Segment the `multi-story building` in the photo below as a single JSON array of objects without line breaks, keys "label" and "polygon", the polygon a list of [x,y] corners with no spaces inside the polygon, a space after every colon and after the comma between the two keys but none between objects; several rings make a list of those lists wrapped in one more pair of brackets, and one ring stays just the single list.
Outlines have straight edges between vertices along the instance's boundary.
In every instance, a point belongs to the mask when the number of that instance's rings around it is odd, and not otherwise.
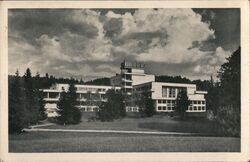
[{"label": "multi-story building", "polygon": [[120,74],[117,74],[117,75],[110,78],[111,85],[114,86],[121,86],[123,93],[124,91],[127,95],[131,95],[132,93],[132,89],[134,85],[142,84],[143,83],[153,81],[155,80],[155,76],[153,75],[151,75],[145,74],[145,69],[144,71],[145,65],[146,64],[136,63],[131,63],[124,61],[121,64],[120,71],[121,69]]},{"label": "multi-story building", "polygon": [[[154,104],[154,107],[157,112],[171,112],[175,111],[176,100],[179,92],[182,90],[186,90],[188,98],[191,102],[191,103],[186,111],[190,113],[188,114],[202,113],[206,112],[206,102],[205,97],[206,91],[197,91],[195,84],[170,83],[162,82],[155,82],[155,76],[151,75],[145,74],[145,64],[135,63],[130,63],[123,61],[120,68],[121,72],[115,76],[111,77],[110,80],[111,86],[84,85],[75,85],[77,90],[76,92],[78,96],[78,103],[77,107],[85,111],[93,112],[99,110],[98,104],[94,104],[100,101],[106,101],[105,96],[106,92],[110,89],[121,90],[126,96],[125,103],[127,112],[139,112],[139,105],[134,105],[136,99],[137,100],[135,96],[139,96],[145,95],[153,100]],[[44,95],[44,99],[46,102],[45,108],[48,116],[57,116],[57,104],[59,100],[61,92],[68,90],[69,86],[68,84],[55,84],[49,89],[43,89]],[[90,97],[92,101],[91,104],[88,101]]]},{"label": "multi-story building", "polygon": [[[87,85],[75,85],[76,89],[77,89],[76,92],[78,97],[77,101],[78,103],[77,107],[83,111],[92,112],[98,111],[99,107],[94,103],[101,101],[106,101],[105,95],[108,90],[111,89],[120,90],[121,88],[120,87],[112,86],[107,86]],[[55,84],[50,87],[50,89],[43,89],[44,97],[46,113],[47,113],[48,117],[51,117],[58,116],[57,110],[57,104],[59,101],[60,96],[63,91],[67,92],[69,87],[69,84]]]},{"label": "multi-story building", "polygon": [[188,108],[187,112],[206,112],[206,102],[205,97],[204,95],[208,93],[205,91],[197,91],[196,89],[196,85],[194,84],[169,83],[161,82],[148,82],[143,84],[135,85],[133,88],[133,93],[134,93],[140,96],[140,95],[144,95],[152,99],[154,103],[155,109],[158,112],[171,112],[175,111],[176,100],[179,92],[184,89],[187,93],[188,98],[191,103]]}]

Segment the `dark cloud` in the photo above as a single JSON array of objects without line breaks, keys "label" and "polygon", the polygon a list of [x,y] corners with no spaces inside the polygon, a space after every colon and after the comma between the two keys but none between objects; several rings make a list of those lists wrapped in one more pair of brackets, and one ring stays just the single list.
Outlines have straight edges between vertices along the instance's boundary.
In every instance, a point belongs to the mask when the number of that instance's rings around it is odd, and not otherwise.
[{"label": "dark cloud", "polygon": [[101,15],[105,15],[106,14],[110,11],[115,12],[113,13],[124,15],[125,13],[129,13],[134,14],[136,10],[139,10],[137,9],[128,9],[124,8],[120,9],[121,8],[117,9],[119,8],[108,8],[104,9],[93,9],[91,10],[97,11],[101,13]]},{"label": "dark cloud", "polygon": [[192,9],[196,12],[201,14],[202,16],[202,21],[206,22],[207,21],[211,23],[210,28],[215,29],[215,33],[216,39],[212,40],[216,45],[217,46],[221,46],[226,50],[234,51],[235,50],[240,46],[240,9],[238,8],[229,8],[225,9],[221,8],[214,8],[212,9]]},{"label": "dark cloud", "polygon": [[225,61],[225,57],[229,56],[230,52],[239,46],[240,34],[239,28],[240,14],[239,9],[133,9],[25,9],[9,9],[9,72],[13,74],[17,68],[22,72],[29,66],[34,72],[38,71],[42,74],[47,72],[58,77],[76,77],[86,79],[92,79],[98,77],[106,77],[114,75],[119,69],[120,63],[125,59],[128,61],[137,61],[146,63],[146,72],[158,75],[182,75],[194,79],[205,79],[210,77],[210,75],[216,73],[216,69]]},{"label": "dark cloud", "polygon": [[122,21],[121,19],[117,19],[114,18],[110,19],[111,20],[105,22],[103,26],[103,29],[106,31],[105,36],[108,37],[112,38],[113,37],[121,33],[122,29]]},{"label": "dark cloud", "polygon": [[11,14],[8,19],[9,23],[9,36],[11,36],[17,32],[25,39],[31,42],[34,42],[34,39],[38,38],[42,35],[45,34],[51,37],[56,36],[60,36],[63,32],[69,31],[76,34],[83,35],[89,38],[93,38],[97,36],[98,30],[95,26],[83,22],[76,22],[72,21],[71,14],[72,10],[64,9],[10,9],[9,12]]}]

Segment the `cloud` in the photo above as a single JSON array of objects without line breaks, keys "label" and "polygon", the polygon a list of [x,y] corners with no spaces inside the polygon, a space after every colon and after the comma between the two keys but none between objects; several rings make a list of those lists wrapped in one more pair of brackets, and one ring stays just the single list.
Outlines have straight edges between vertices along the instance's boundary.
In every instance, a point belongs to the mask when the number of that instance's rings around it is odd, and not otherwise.
[{"label": "cloud", "polygon": [[[119,71],[119,63],[124,59],[131,61],[135,61],[144,62],[151,66],[147,70],[158,75],[162,74],[181,75],[193,78],[208,78],[210,74],[215,74],[220,65],[225,62],[225,57],[229,57],[230,53],[212,42],[216,39],[215,30],[210,27],[210,23],[202,21],[202,15],[195,12],[191,9],[137,9],[132,12],[118,12],[114,10],[99,10],[79,9],[75,10],[67,9],[36,10],[24,9],[9,10],[9,70],[12,75],[18,67],[22,72],[27,66],[33,70],[42,73],[48,72],[57,76],[73,76],[87,78],[110,76]],[[210,17],[214,19],[217,15],[210,11]]]}]

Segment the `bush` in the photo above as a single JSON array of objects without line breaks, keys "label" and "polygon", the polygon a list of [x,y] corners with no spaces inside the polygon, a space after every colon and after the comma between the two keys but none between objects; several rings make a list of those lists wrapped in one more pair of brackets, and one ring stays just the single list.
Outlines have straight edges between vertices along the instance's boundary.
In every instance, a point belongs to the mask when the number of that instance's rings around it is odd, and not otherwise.
[{"label": "bush", "polygon": [[220,124],[221,128],[220,132],[221,132],[222,135],[227,136],[234,136],[239,137],[240,135],[240,118],[239,107],[238,109],[231,106],[226,106],[228,107],[220,107],[218,111],[217,117],[216,119],[219,124]]}]

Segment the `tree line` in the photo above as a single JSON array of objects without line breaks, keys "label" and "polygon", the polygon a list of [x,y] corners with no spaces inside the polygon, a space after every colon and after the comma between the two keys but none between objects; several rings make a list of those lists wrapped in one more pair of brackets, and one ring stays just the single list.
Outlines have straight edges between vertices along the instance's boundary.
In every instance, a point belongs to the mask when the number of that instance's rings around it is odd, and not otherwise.
[{"label": "tree line", "polygon": [[30,69],[28,68],[25,73],[22,77],[20,76],[18,71],[16,71],[16,75],[14,76],[9,77],[8,92],[9,106],[8,110],[9,114],[9,132],[12,133],[17,133],[21,132],[24,127],[35,124],[40,120],[46,119],[46,115],[44,110],[44,106],[43,95],[41,91],[38,90],[40,86],[37,81],[38,77],[33,77],[32,78]]},{"label": "tree line", "polygon": [[[42,93],[38,89],[48,88],[55,83],[65,83],[70,84],[69,91],[62,93],[58,106],[61,115],[58,119],[59,122],[64,124],[73,123],[79,123],[81,120],[81,115],[79,109],[75,108],[76,104],[76,90],[73,84],[88,84],[107,85],[110,79],[106,78],[102,78],[86,82],[72,78],[56,78],[47,74],[45,76],[41,77],[39,73],[32,77],[30,69],[28,68],[23,76],[19,76],[19,72],[17,71],[15,76],[9,76],[9,132],[20,132],[25,127],[38,122],[38,121],[46,118],[44,112],[44,103]],[[221,126],[224,133],[236,136],[240,136],[240,66],[240,46],[231,56],[227,58],[227,62],[223,64],[218,72],[219,81],[215,82],[212,77],[208,80],[200,81],[202,80],[196,80],[192,81],[184,77],[178,76],[174,77],[168,76],[156,76],[156,81],[182,83],[193,83],[197,85],[197,89],[200,90],[208,91],[206,98],[206,108],[213,113],[214,118]],[[100,109],[97,113],[98,116],[101,121],[113,121],[111,120],[122,118],[126,116],[125,105],[126,107],[126,97],[119,91],[111,90],[106,93],[107,102],[99,101],[98,105]],[[141,111],[144,116],[151,116],[156,113],[153,107],[153,102],[149,97],[145,96],[138,101],[138,104],[145,108]],[[180,114],[180,116],[186,115],[184,110],[188,109],[189,102],[186,94],[183,90],[178,96],[176,105],[176,109]]]}]

